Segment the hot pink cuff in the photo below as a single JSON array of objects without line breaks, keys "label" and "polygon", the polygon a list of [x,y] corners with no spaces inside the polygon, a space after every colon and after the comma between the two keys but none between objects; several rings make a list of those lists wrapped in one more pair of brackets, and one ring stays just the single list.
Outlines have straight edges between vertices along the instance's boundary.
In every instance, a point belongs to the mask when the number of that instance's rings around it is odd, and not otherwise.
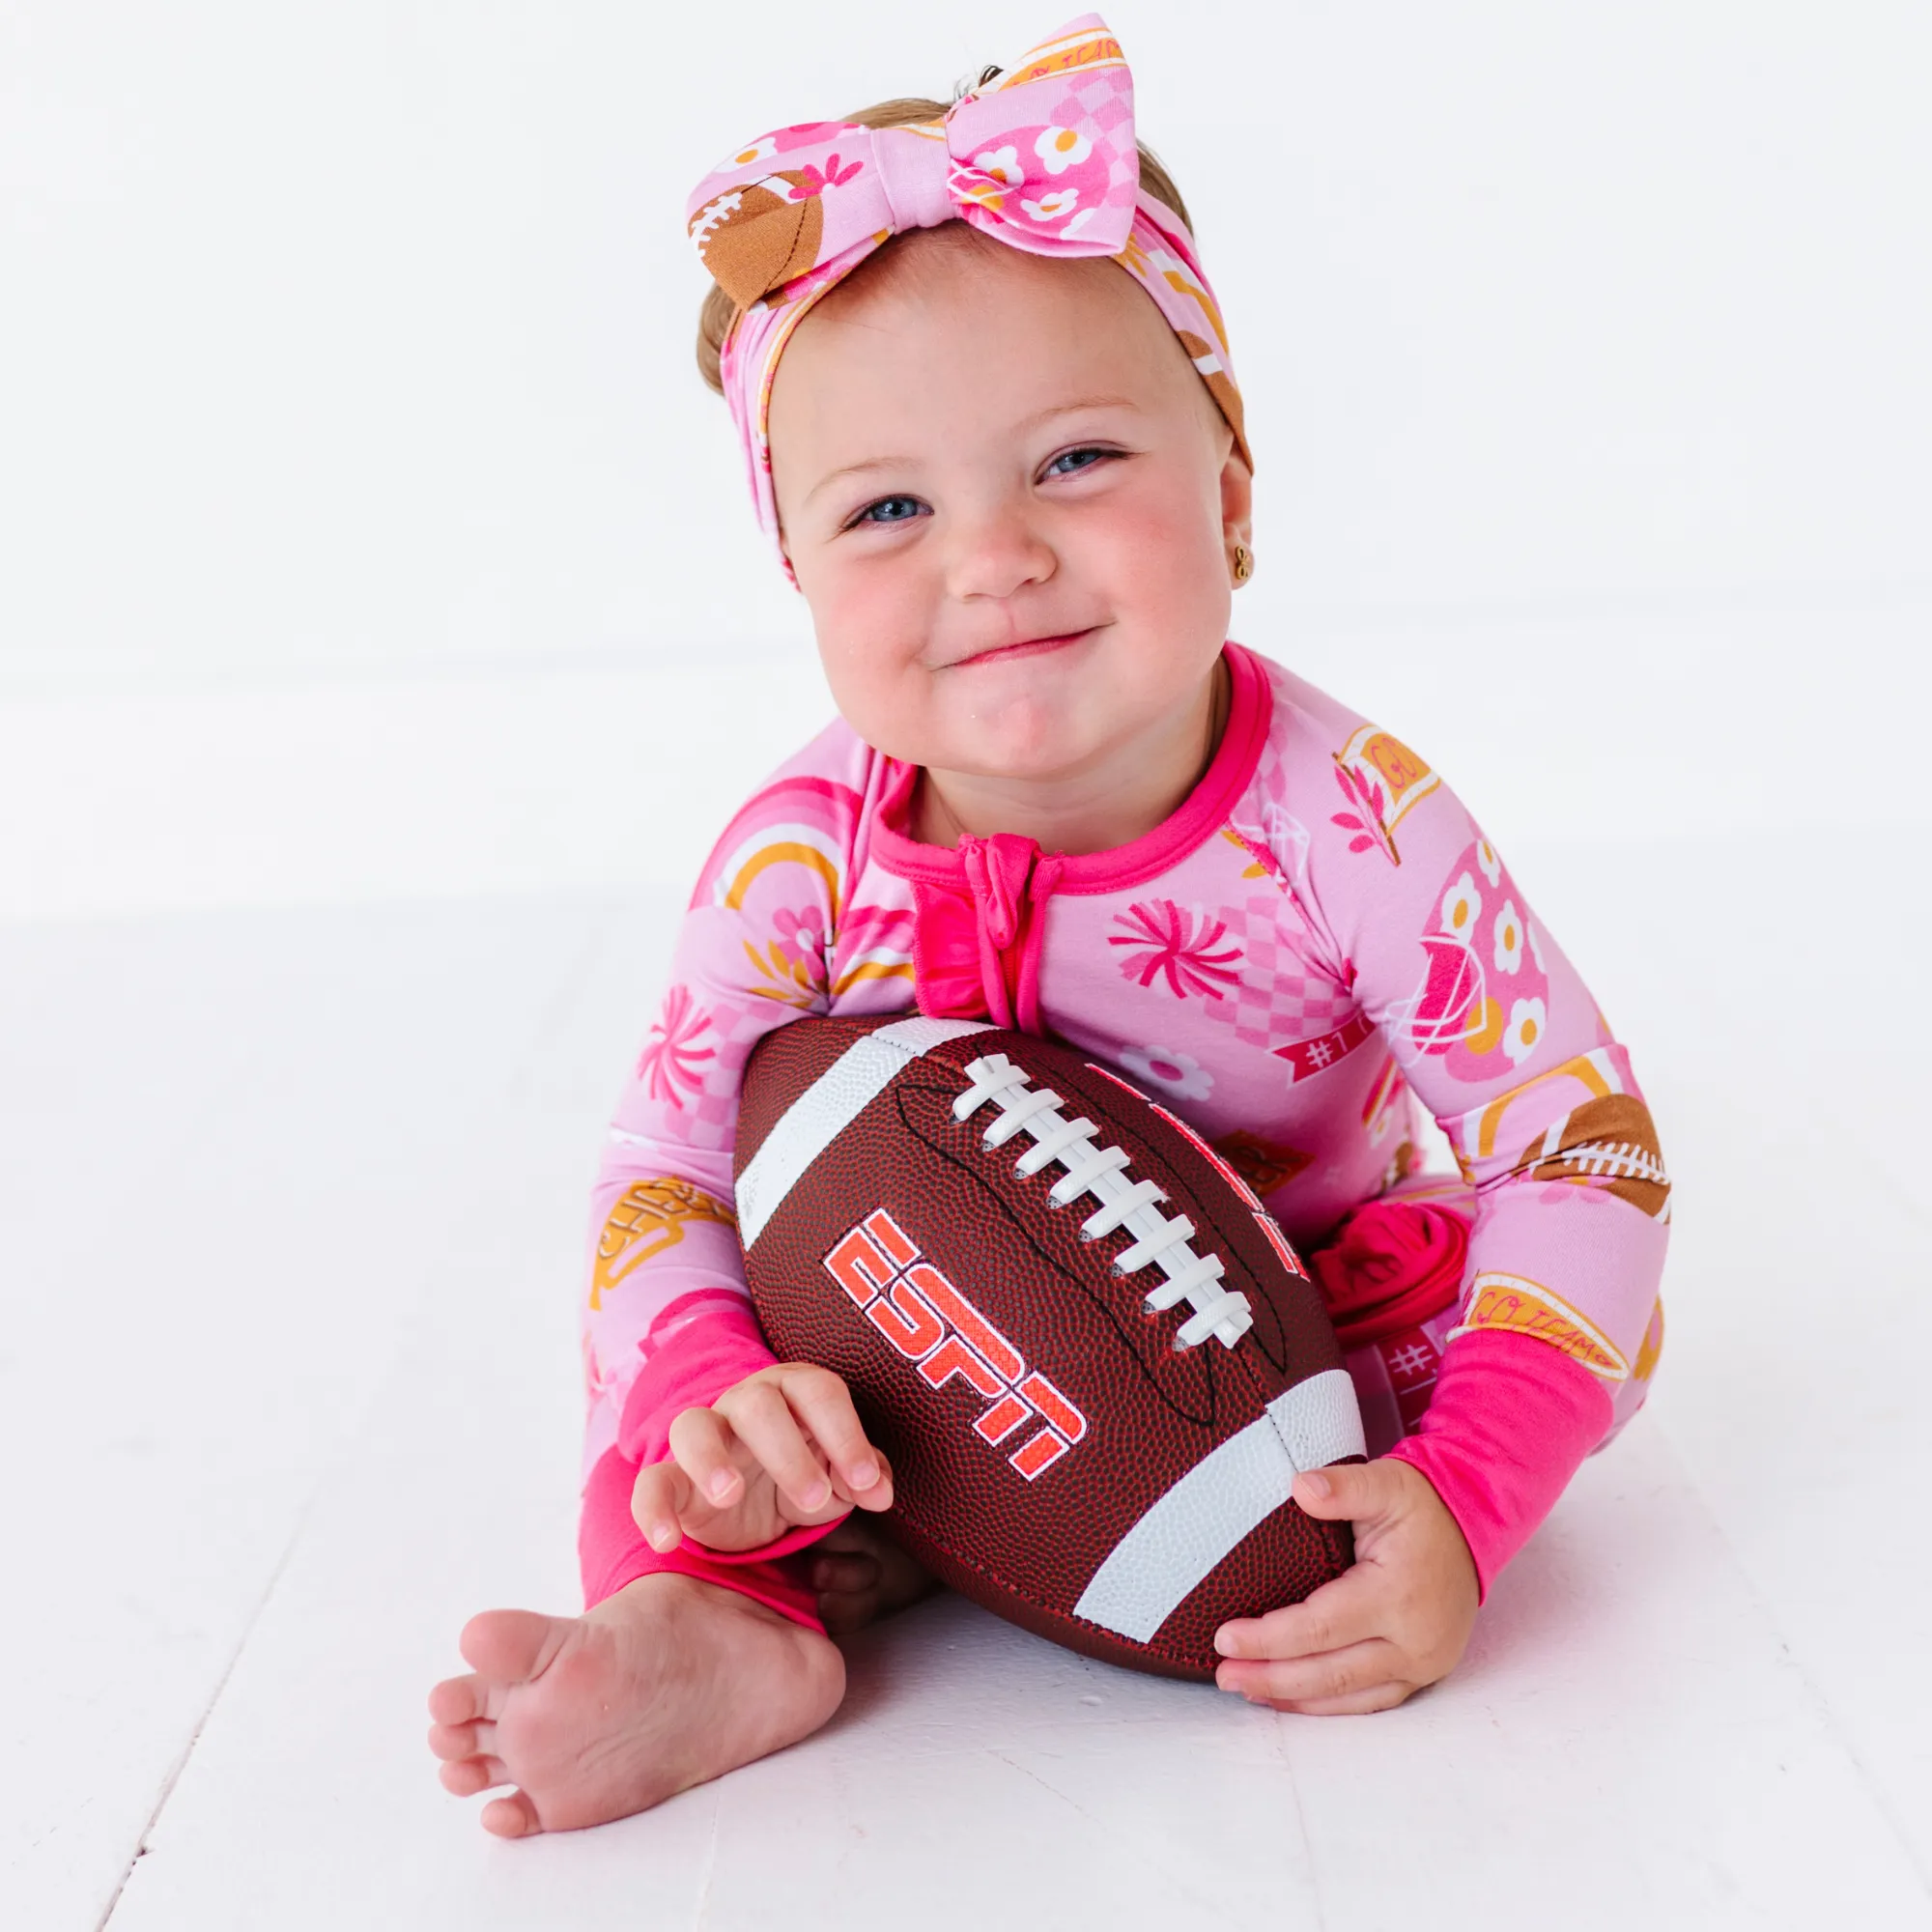
[{"label": "hot pink cuff", "polygon": [[1475,1564],[1481,1594],[1486,1598],[1494,1578],[1543,1521],[1587,1454],[1601,1442],[1611,1424],[1611,1397],[1602,1380],[1549,1345],[1531,1337],[1495,1332],[1462,1334],[1447,1347],[1430,1404],[1416,1430],[1387,1452],[1424,1473],[1461,1528]]},{"label": "hot pink cuff", "polygon": [[668,1455],[668,1431],[671,1421],[686,1408],[709,1406],[727,1389],[777,1360],[762,1335],[749,1302],[707,1297],[696,1313],[670,1331],[655,1338],[652,1350],[628,1392],[619,1425],[617,1446],[626,1457],[639,1464],[664,1461]]},{"label": "hot pink cuff", "polygon": [[628,1462],[614,1448],[600,1458],[583,1492],[578,1548],[586,1609],[641,1577],[656,1574],[683,1574],[744,1594],[798,1623],[822,1632],[806,1559],[792,1553],[824,1533],[824,1527],[797,1531],[761,1550],[717,1552],[689,1542],[668,1552],[656,1551],[643,1538],[631,1515],[631,1498],[639,1464]]},{"label": "hot pink cuff", "polygon": [[738,1551],[718,1551],[690,1539],[668,1553],[655,1550],[641,1535],[630,1509],[639,1468],[668,1459],[669,1424],[687,1407],[707,1406],[728,1388],[775,1361],[748,1303],[738,1308],[713,1301],[688,1326],[664,1340],[640,1372],[626,1400],[616,1445],[600,1459],[584,1488],[579,1533],[580,1563],[586,1608],[641,1576],[666,1572],[689,1575],[737,1590],[811,1628],[822,1629],[803,1563],[785,1561],[822,1538],[838,1521],[796,1528],[761,1547]]}]

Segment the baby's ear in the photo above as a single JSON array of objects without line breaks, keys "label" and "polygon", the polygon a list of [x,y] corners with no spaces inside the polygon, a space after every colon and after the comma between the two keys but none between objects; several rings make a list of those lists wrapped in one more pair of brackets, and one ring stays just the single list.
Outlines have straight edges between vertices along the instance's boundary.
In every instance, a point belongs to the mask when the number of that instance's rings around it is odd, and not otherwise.
[{"label": "baby's ear", "polygon": [[1252,475],[1230,432],[1228,453],[1220,474],[1221,509],[1225,538],[1229,543],[1252,544]]}]

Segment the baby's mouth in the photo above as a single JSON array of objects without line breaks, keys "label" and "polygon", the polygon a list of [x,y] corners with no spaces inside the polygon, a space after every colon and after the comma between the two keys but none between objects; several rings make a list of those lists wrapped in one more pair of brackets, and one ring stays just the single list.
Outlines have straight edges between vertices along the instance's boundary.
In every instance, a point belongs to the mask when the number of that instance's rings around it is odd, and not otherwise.
[{"label": "baby's mouth", "polygon": [[1044,655],[1075,645],[1093,634],[1095,626],[1067,633],[1045,635],[984,650],[954,661],[946,668],[954,668],[970,666],[982,666],[1012,661],[1027,657]]}]

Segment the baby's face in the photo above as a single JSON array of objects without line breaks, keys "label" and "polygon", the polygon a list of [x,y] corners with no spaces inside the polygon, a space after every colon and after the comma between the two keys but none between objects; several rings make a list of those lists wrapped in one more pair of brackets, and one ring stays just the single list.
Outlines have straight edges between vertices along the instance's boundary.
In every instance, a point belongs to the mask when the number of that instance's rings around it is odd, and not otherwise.
[{"label": "baby's face", "polygon": [[912,238],[914,260],[881,264],[827,296],[801,324],[780,361],[769,411],[775,490],[787,555],[811,611],[828,679],[841,713],[868,744],[908,763],[990,778],[1050,781],[1094,770],[1198,699],[1228,631],[1231,545],[1248,535],[1249,481],[1227,426],[1156,307],[1114,263],[1042,261],[952,225]]}]

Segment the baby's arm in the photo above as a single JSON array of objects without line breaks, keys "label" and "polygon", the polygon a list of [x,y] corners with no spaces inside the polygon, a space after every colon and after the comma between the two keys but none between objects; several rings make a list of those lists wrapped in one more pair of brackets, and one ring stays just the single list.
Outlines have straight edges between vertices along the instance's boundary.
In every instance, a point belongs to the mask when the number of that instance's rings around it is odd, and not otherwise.
[{"label": "baby's arm", "polygon": [[[1460,1326],[1449,1339],[1431,1405],[1418,1430],[1377,1463],[1302,1481],[1296,1496],[1313,1513],[1357,1523],[1358,1568],[1297,1606],[1227,1629],[1223,1687],[1306,1709],[1378,1709],[1447,1671],[1461,1655],[1480,1596],[1542,1520],[1654,1365],[1668,1192],[1648,1114],[1630,1064],[1574,968],[1532,917],[1519,889],[1456,798],[1438,781],[1418,793],[1391,839],[1370,802],[1336,799],[1326,823],[1311,824],[1297,891],[1317,911],[1311,923],[1452,1143],[1476,1196]],[[1396,745],[1397,778],[1430,775]]]},{"label": "baby's arm", "polygon": [[[582,1334],[588,1402],[580,1551],[587,1605],[668,1561],[644,1538],[634,1513],[639,1471],[668,1463],[684,1444],[705,1463],[705,1424],[679,1422],[689,1412],[711,1413],[741,1449],[732,1422],[767,1406],[767,1395],[726,1392],[768,1385],[777,1367],[750,1307],[732,1210],[731,1160],[743,1066],[756,1041],[775,1027],[805,1014],[851,1006],[836,975],[835,920],[853,847],[861,796],[839,766],[852,741],[828,733],[754,797],[727,829],[699,880],[675,946],[671,982],[617,1110],[593,1197],[591,1246]],[[761,1540],[742,1533],[751,1516],[775,1507],[770,1492],[755,1483],[738,1501],[745,1517],[734,1533],[702,1505],[695,1513],[722,1537],[715,1546],[695,1531],[672,1564],[733,1584],[791,1614],[810,1615],[809,1596],[751,1568],[814,1541],[850,1504],[825,1514],[795,1499],[783,1532]],[[859,990],[887,1008],[904,997],[873,976]],[[655,1478],[644,1500],[663,1515]]]}]

